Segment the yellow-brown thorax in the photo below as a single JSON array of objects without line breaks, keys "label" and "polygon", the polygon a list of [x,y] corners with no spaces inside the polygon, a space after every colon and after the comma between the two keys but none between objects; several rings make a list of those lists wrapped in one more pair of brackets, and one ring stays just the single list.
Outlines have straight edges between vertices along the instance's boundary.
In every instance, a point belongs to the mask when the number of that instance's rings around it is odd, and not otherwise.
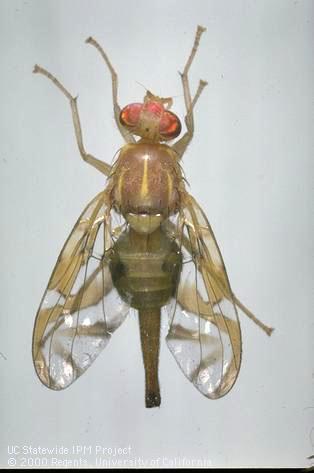
[{"label": "yellow-brown thorax", "polygon": [[144,140],[137,143],[125,145],[120,152],[111,174],[109,183],[111,194],[112,205],[121,213],[135,230],[141,233],[150,233],[156,229],[164,219],[178,210],[180,203],[180,190],[184,187],[182,173],[175,154],[170,147],[164,144],[146,142]]}]

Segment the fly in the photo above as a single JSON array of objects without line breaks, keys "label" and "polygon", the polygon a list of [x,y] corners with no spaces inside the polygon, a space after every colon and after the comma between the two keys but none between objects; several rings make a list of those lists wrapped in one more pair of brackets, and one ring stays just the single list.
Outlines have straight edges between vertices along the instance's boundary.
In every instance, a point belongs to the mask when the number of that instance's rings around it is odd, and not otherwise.
[{"label": "fly", "polygon": [[81,157],[107,177],[107,185],[84,209],[62,249],[37,312],[33,336],[33,357],[35,369],[41,382],[51,389],[60,390],[68,387],[91,365],[126,318],[130,308],[137,310],[138,315],[146,384],[146,407],[158,407],[161,401],[158,376],[161,311],[166,307],[169,319],[169,329],[166,342],[183,373],[202,394],[212,399],[224,396],[234,385],[240,369],[242,348],[240,324],[237,312],[237,306],[270,336],[272,330],[257,319],[233,294],[219,248],[207,218],[196,200],[187,192],[180,162],[193,136],[194,130],[194,108],[207,82],[200,80],[195,96],[191,95],[188,74],[205,28],[198,25],[192,50],[181,75],[186,111],[184,119],[186,130],[182,137],[170,145],[166,144],[179,136],[182,127],[179,118],[171,111],[172,99],[159,97],[148,91],[142,103],[132,103],[121,109],[118,103],[118,77],[107,55],[99,44],[91,36],[86,42],[96,48],[104,60],[111,74],[114,116],[118,128],[125,142],[113,164],[109,165],[86,152],[84,147],[77,102],[57,78],[36,64],[34,71],[48,77],[70,102],[77,143]]}]

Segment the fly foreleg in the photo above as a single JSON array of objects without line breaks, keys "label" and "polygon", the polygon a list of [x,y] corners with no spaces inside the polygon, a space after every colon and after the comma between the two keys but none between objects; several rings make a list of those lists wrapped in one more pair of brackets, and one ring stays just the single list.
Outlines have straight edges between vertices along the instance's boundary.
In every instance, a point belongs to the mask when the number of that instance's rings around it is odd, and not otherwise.
[{"label": "fly foreleg", "polygon": [[186,149],[193,137],[194,131],[194,120],[193,111],[194,107],[207,83],[206,81],[200,80],[196,93],[192,100],[190,89],[188,74],[192,63],[198,48],[200,40],[202,33],[206,31],[206,28],[199,26],[198,25],[192,50],[189,56],[182,74],[181,72],[180,74],[183,88],[186,111],[185,122],[187,130],[185,134],[171,147],[177,153],[179,161],[181,159]]},{"label": "fly foreleg", "polygon": [[103,49],[95,39],[90,36],[86,41],[86,43],[93,45],[100,53],[106,64],[109,70],[111,75],[113,104],[114,112],[114,116],[116,124],[122,136],[127,143],[134,143],[135,141],[134,137],[130,133],[127,129],[122,126],[119,119],[120,115],[121,109],[118,103],[118,78],[117,74],[110,61],[107,55]]},{"label": "fly foreleg", "polygon": [[78,109],[77,104],[77,97],[73,97],[61,83],[53,75],[43,68],[35,64],[33,72],[42,74],[51,80],[61,91],[66,97],[69,101],[71,106],[72,116],[76,139],[80,154],[84,161],[85,161],[107,176],[109,176],[111,169],[110,165],[96,158],[90,154],[86,152],[84,147],[81,127]]}]

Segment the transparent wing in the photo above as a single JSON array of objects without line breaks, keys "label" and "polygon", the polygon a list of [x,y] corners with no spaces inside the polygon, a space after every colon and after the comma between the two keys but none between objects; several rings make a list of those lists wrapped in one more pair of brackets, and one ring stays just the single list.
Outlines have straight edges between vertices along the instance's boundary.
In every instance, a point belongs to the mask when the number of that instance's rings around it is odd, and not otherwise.
[{"label": "transparent wing", "polygon": [[214,399],[223,396],[231,389],[237,377],[241,362],[241,333],[239,321],[232,293],[221,254],[210,226],[204,213],[192,196],[186,195],[185,201],[175,226],[171,223],[168,228],[175,236],[183,254],[183,267],[176,296],[169,305],[168,310],[170,321],[170,328],[167,337],[167,344],[174,357],[185,375],[204,396]]},{"label": "transparent wing", "polygon": [[113,243],[112,238],[115,230],[111,228],[111,215],[106,190],[95,197],[88,205],[80,216],[60,254],[37,313],[33,335],[33,360],[36,371],[41,381],[50,388],[58,390],[66,388],[80,376],[92,363],[107,344],[113,331],[117,329],[126,317],[129,306],[122,301],[112,283],[107,255]]}]

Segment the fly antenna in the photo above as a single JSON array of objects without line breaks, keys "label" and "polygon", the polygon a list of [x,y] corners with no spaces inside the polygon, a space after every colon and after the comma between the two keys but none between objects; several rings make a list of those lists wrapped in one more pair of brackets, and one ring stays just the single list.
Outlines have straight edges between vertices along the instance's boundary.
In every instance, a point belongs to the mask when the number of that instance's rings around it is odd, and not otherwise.
[{"label": "fly antenna", "polygon": [[137,81],[134,81],[146,90],[147,93],[149,91],[143,84]]}]

